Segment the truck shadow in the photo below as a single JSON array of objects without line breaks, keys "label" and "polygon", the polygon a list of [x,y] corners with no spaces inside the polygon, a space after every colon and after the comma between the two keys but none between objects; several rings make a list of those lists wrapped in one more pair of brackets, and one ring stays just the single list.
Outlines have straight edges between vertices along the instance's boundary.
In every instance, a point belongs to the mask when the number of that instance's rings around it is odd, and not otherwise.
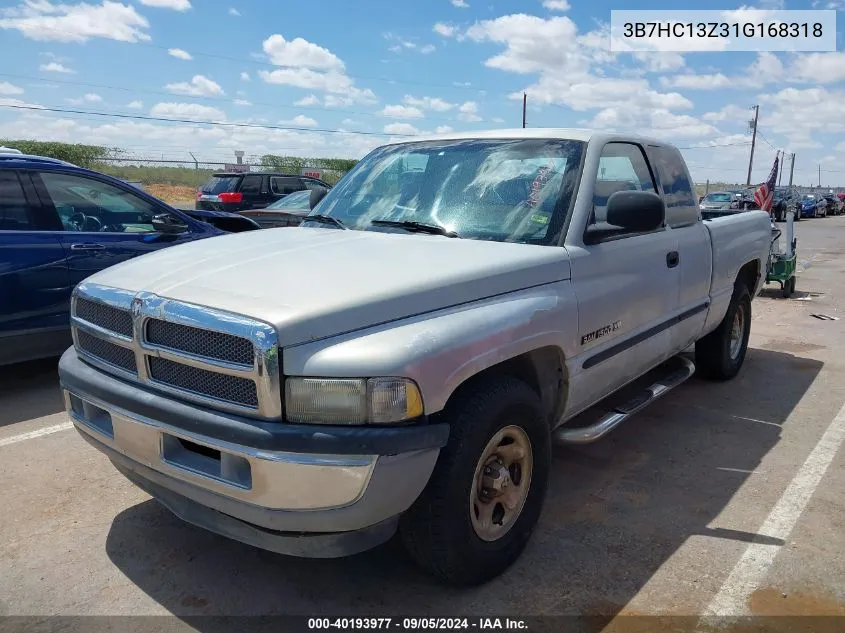
[{"label": "truck shadow", "polygon": [[40,360],[0,367],[0,427],[31,419],[58,413],[65,410],[58,384],[58,358]]},{"label": "truck shadow", "polygon": [[755,534],[708,527],[779,440],[784,423],[822,369],[822,362],[774,351],[751,349],[741,376],[728,383],[709,383],[692,379],[596,444],[574,448],[556,448],[544,513],[533,539],[520,560],[505,574],[482,587],[460,590],[440,586],[416,569],[395,540],[371,552],[340,560],[300,560],[267,553],[214,535],[180,521],[152,500],[125,510],[114,519],[106,543],[108,557],[132,582],[166,609],[202,631],[221,630],[214,619],[192,619],[197,615],[501,615],[574,614],[598,616],[604,622],[620,612],[659,569],[692,536],[705,534],[726,540],[749,542]]}]

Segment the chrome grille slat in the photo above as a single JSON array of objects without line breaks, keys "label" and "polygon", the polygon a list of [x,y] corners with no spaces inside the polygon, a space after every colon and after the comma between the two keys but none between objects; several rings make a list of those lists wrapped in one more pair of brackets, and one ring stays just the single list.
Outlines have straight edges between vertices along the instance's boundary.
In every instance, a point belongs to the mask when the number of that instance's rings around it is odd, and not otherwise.
[{"label": "chrome grille slat", "polygon": [[159,391],[214,408],[265,419],[281,419],[281,401],[277,333],[269,324],[236,314],[165,298],[149,293],[135,293],[85,282],[77,287],[73,296],[71,322],[75,345],[81,354],[100,369],[126,378],[130,377]]},{"label": "chrome grille slat", "polygon": [[232,402],[237,402],[246,406],[257,407],[258,403],[256,385],[252,380],[211,372],[198,368],[178,363],[164,358],[150,357],[148,360],[150,376],[152,380],[214,398]]},{"label": "chrome grille slat", "polygon": [[252,366],[254,361],[254,347],[249,340],[229,334],[178,324],[154,318],[147,321],[145,334],[147,343],[163,347],[178,352],[186,352],[195,355],[243,365]]},{"label": "chrome grille slat", "polygon": [[137,374],[137,366],[135,354],[133,350],[120,346],[97,337],[82,330],[77,330],[76,335],[79,349],[107,363],[115,366],[127,371]]},{"label": "chrome grille slat", "polygon": [[133,326],[131,312],[102,303],[93,301],[83,298],[77,298],[75,308],[75,315],[79,318],[110,331],[129,337],[133,336]]}]

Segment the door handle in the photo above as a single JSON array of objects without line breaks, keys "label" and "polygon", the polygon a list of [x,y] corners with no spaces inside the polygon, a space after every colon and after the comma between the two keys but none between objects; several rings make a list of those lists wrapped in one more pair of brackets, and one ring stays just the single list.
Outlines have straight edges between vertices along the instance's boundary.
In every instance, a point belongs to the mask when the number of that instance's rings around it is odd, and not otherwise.
[{"label": "door handle", "polygon": [[679,257],[679,253],[676,251],[672,251],[666,254],[666,259],[667,267],[672,268],[678,266],[680,258]]},{"label": "door handle", "polygon": [[105,248],[103,244],[87,243],[75,243],[70,246],[72,251],[85,251],[102,250]]}]

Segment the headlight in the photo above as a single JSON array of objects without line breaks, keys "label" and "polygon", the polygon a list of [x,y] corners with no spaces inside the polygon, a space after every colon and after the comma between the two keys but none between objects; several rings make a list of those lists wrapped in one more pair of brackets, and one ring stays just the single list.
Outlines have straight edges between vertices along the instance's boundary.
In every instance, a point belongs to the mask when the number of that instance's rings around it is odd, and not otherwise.
[{"label": "headlight", "polygon": [[398,422],[420,416],[423,412],[422,397],[416,384],[411,380],[403,378],[381,377],[366,379],[303,378],[287,378],[285,386],[285,414],[288,422],[318,424],[382,424]]}]

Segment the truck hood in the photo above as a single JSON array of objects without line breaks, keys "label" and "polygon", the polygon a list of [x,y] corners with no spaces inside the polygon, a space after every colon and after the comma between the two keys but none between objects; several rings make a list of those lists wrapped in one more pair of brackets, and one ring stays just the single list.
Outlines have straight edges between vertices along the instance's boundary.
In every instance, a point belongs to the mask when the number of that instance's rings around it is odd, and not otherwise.
[{"label": "truck hood", "polygon": [[282,345],[293,345],[542,284],[570,278],[569,256],[565,248],[449,238],[433,235],[370,232],[324,228],[278,228],[232,234],[175,246],[129,260],[88,277],[87,282],[138,292],[145,291],[165,297],[246,315],[275,325]]}]

